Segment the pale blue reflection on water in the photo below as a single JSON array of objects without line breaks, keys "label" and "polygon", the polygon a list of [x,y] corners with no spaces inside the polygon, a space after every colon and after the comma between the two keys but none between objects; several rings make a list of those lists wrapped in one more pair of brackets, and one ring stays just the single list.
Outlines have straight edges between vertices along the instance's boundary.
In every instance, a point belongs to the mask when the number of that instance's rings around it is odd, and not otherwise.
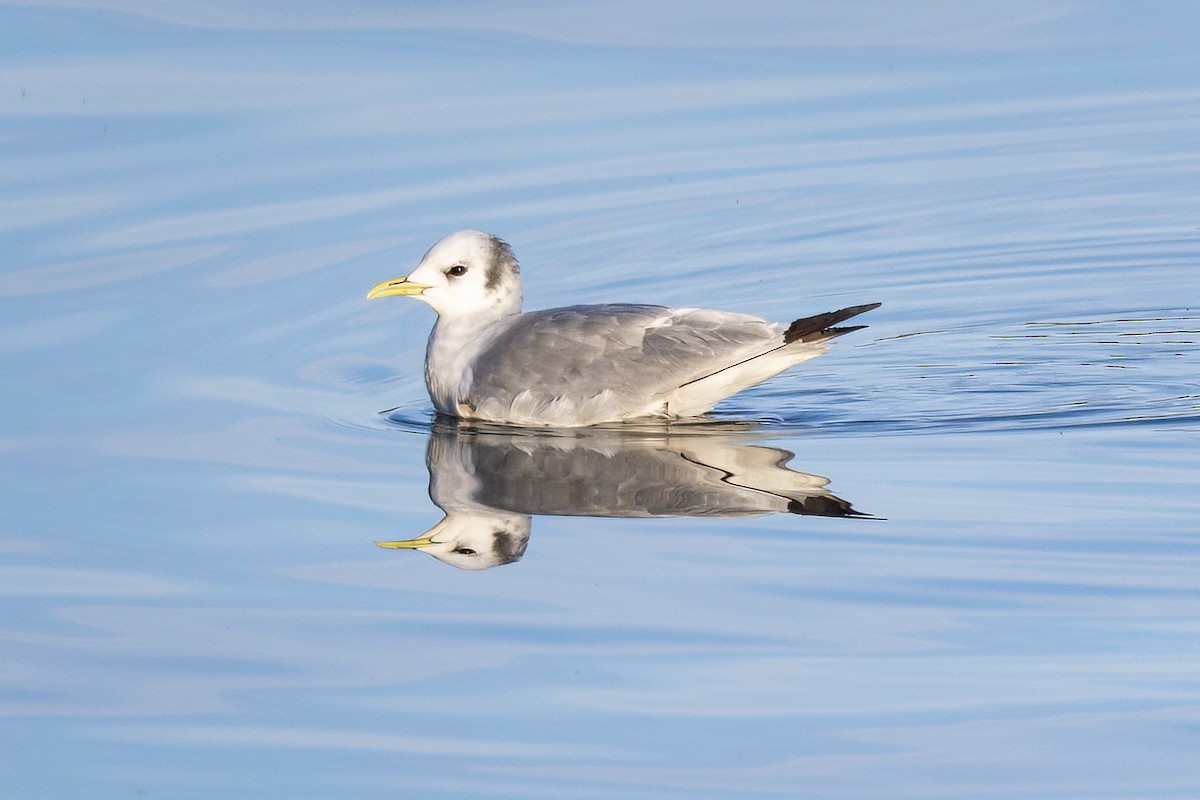
[{"label": "pale blue reflection on water", "polygon": [[[6,797],[1194,797],[1200,789],[1200,563],[1197,546],[1200,127],[1196,13],[1187,2],[1152,6],[903,3],[845,10],[841,4],[440,6],[94,3],[0,4],[0,346],[4,531],[0,535],[0,792]],[[428,494],[429,409],[418,369],[431,313],[416,304],[362,302],[369,285],[404,272],[437,237],[466,226],[503,234],[523,259],[528,307],[620,299],[743,310],[782,320],[860,301],[885,305],[824,357],[719,407],[731,454],[793,453],[787,467],[880,521],[775,513],[747,517],[533,516],[519,561],[463,572],[420,553],[379,550],[371,542],[417,537],[443,516]]]}]

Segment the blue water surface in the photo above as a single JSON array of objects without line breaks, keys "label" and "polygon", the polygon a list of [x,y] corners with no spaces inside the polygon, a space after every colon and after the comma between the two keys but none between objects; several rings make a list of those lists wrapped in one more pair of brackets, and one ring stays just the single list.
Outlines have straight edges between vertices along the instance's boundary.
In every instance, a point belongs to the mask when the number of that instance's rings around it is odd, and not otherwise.
[{"label": "blue water surface", "polygon": [[[1126,798],[1193,798],[1200,794],[1200,278],[1200,16],[1191,3],[550,3],[0,2],[0,692],[0,796],[7,798]],[[363,300],[370,285],[406,273],[435,240],[462,227],[501,234],[521,257],[527,308],[612,300],[723,308],[783,321],[855,303],[884,303],[827,355],[727,401],[705,426],[619,436],[438,439],[420,371],[432,311],[416,302]],[[372,542],[418,538],[445,514],[507,515],[526,527],[517,560],[472,571]],[[572,507],[545,505],[538,493],[573,468]],[[728,499],[725,474],[768,480],[772,489]],[[513,466],[486,472],[484,448]],[[695,486],[678,469],[703,464]]]}]

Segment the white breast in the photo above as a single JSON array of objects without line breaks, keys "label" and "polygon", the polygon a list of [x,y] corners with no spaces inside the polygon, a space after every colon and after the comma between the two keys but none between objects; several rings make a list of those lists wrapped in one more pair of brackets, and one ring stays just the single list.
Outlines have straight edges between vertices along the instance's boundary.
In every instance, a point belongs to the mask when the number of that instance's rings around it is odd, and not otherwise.
[{"label": "white breast", "polygon": [[465,324],[461,321],[448,322],[443,318],[439,318],[430,335],[427,347],[425,365],[425,376],[427,388],[435,406],[442,413],[457,416],[473,417],[472,410],[460,407],[472,378],[472,365],[477,356],[493,337],[492,325]]}]

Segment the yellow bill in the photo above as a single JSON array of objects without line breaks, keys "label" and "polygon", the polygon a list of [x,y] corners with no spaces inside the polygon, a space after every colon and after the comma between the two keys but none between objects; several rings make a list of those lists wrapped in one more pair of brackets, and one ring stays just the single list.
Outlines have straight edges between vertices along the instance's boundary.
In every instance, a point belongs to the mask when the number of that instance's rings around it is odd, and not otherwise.
[{"label": "yellow bill", "polygon": [[428,535],[410,540],[386,541],[376,541],[374,545],[388,549],[419,549],[430,545],[434,543],[432,536]]},{"label": "yellow bill", "polygon": [[395,279],[383,281],[370,289],[366,296],[367,300],[393,296],[408,296],[421,295],[429,286],[411,281],[406,276]]}]

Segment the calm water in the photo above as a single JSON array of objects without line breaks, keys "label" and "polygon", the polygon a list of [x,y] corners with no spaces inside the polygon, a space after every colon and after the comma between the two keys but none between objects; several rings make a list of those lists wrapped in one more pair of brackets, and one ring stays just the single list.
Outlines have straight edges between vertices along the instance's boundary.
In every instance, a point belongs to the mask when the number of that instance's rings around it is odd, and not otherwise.
[{"label": "calm water", "polygon": [[[898,3],[844,10],[842,4],[605,3],[489,5],[57,2],[0,5],[0,486],[0,796],[7,798],[749,798],[1192,798],[1200,796],[1200,109],[1200,18],[1192,4]],[[864,301],[885,303],[828,355],[720,406],[711,425],[553,437],[435,429],[419,372],[431,311],[416,303],[362,300],[371,284],[405,273],[435,239],[465,226],[501,233],[522,256],[528,307],[625,300],[742,310],[782,320]],[[478,557],[444,556],[374,546],[414,538],[440,523],[470,537]],[[509,535],[477,538],[499,519]]]}]

